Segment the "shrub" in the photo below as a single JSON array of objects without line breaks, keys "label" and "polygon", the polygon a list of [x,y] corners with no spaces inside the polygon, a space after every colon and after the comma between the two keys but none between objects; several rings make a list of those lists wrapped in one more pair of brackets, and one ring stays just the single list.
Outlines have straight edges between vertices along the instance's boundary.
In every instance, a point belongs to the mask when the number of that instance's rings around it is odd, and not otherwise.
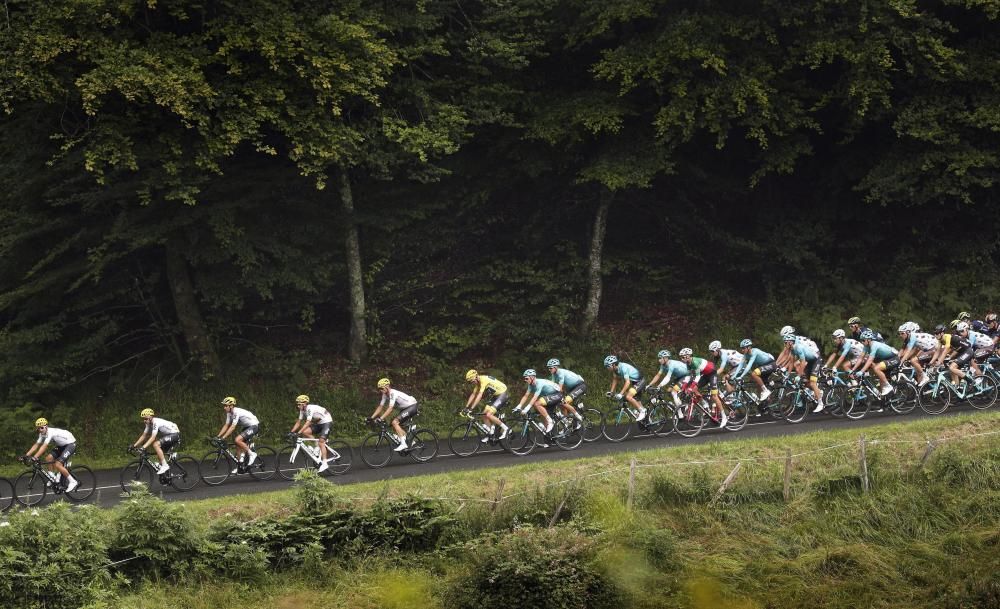
[{"label": "shrub", "polygon": [[122,503],[118,510],[112,533],[112,556],[117,560],[134,557],[140,558],[124,564],[119,570],[131,575],[145,575],[170,576],[182,574],[195,564],[199,557],[203,540],[195,521],[186,513],[181,505],[168,503],[152,495],[145,489],[132,491],[130,499]]}]

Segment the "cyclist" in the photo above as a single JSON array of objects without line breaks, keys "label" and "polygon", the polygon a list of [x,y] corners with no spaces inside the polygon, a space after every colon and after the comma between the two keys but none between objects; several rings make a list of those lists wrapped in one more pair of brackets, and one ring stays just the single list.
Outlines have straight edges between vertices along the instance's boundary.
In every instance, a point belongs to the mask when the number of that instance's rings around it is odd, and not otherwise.
[{"label": "cyclist", "polygon": [[401,443],[394,450],[399,453],[407,448],[406,435],[401,425],[420,412],[418,403],[415,398],[391,387],[391,381],[387,378],[383,378],[377,381],[377,388],[382,396],[379,404],[368,421],[373,421],[377,419],[384,421],[390,415],[397,404],[400,410],[398,416],[393,419],[391,424]]},{"label": "cyclist", "polygon": [[973,363],[974,349],[968,337],[968,324],[960,322],[955,325],[955,332],[951,334],[945,333],[943,325],[935,328],[936,333],[940,328],[941,338],[941,348],[935,362],[942,365],[949,354],[954,354],[949,367],[953,384],[957,385],[959,380],[966,377],[966,373],[961,370],[962,366]]},{"label": "cyclist", "polygon": [[857,376],[861,376],[870,368],[874,371],[880,382],[882,397],[886,396],[893,392],[894,388],[888,381],[886,373],[898,368],[900,361],[897,350],[882,342],[875,340],[875,333],[869,329],[862,333],[861,338],[865,346],[865,353],[868,357],[859,369],[855,369],[852,373]]},{"label": "cyclist", "polygon": [[526,414],[530,407],[534,406],[545,422],[544,433],[549,433],[555,424],[549,413],[548,408],[562,402],[563,398],[556,383],[545,379],[538,379],[535,370],[529,368],[524,371],[522,375],[527,385],[526,390],[520,401],[514,408],[514,413]]},{"label": "cyclist", "polygon": [[710,395],[717,412],[721,414],[719,427],[724,428],[728,422],[728,417],[718,394],[718,382],[714,364],[709,360],[693,356],[693,351],[689,348],[682,348],[679,353],[681,361],[687,364],[689,373],[693,378],[691,382],[699,387],[708,386],[710,390]]},{"label": "cyclist", "polygon": [[317,438],[320,451],[321,463],[317,471],[321,473],[328,469],[327,458],[327,440],[330,434],[332,423],[332,415],[328,410],[316,404],[312,404],[308,395],[303,394],[296,397],[296,405],[299,410],[299,416],[291,429],[291,433],[297,433],[308,438]]},{"label": "cyclist", "polygon": [[159,467],[157,471],[159,475],[166,474],[169,470],[169,466],[164,455],[165,451],[169,451],[180,444],[180,434],[178,425],[166,420],[156,417],[152,408],[146,408],[141,411],[140,416],[145,423],[144,431],[132,446],[147,449],[152,445],[159,460]]},{"label": "cyclist", "polygon": [[[849,372],[858,366],[864,354],[864,345],[855,339],[846,337],[846,332],[842,329],[837,329],[832,334],[833,341],[836,348],[831,354],[825,363],[825,367],[835,369],[842,366],[843,370]],[[832,361],[836,358],[835,362]]]},{"label": "cyclist", "polygon": [[710,343],[708,348],[710,353],[718,360],[717,369],[717,373],[723,380],[726,384],[729,391],[732,391],[732,387],[728,381],[729,373],[726,372],[727,364],[732,371],[736,369],[743,363],[743,355],[735,350],[723,349],[720,341],[716,340]]},{"label": "cyclist", "polygon": [[989,312],[984,316],[984,321],[986,325],[985,333],[993,339],[996,344],[996,338],[1000,337],[1000,321],[996,312]]},{"label": "cyclist", "polygon": [[986,323],[981,320],[973,320],[970,312],[966,311],[961,311],[957,317],[957,321],[963,321],[969,324],[971,330],[975,330],[980,331],[986,327]]},{"label": "cyclist", "polygon": [[902,324],[899,328],[899,335],[904,341],[902,349],[899,354],[900,361],[910,363],[919,376],[918,387],[922,387],[931,380],[925,372],[923,366],[931,361],[940,346],[939,342],[932,334],[921,332],[919,325],[912,321]]},{"label": "cyclist", "polygon": [[53,446],[52,452],[45,457],[45,461],[51,471],[57,471],[60,476],[67,481],[66,491],[71,492],[79,486],[79,482],[75,478],[71,477],[67,468],[67,464],[76,450],[76,439],[72,433],[63,429],[49,427],[47,419],[40,417],[35,422],[35,428],[39,435],[35,443],[27,452],[25,457],[29,459],[41,459],[51,443]]},{"label": "cyclist", "polygon": [[933,333],[938,340],[940,345],[937,352],[930,365],[931,367],[935,366],[942,365],[947,357],[951,354],[951,342],[952,334],[946,332],[947,328],[944,324],[939,324],[934,328]]},{"label": "cyclist", "polygon": [[972,364],[975,368],[977,374],[983,374],[978,365],[980,363],[985,363],[986,359],[995,351],[995,341],[988,335],[980,331],[970,330],[968,336],[971,344],[974,350],[974,356]]},{"label": "cyclist", "polygon": [[[660,350],[657,355],[660,366],[656,374],[648,385],[663,389],[672,381],[676,382],[670,389],[674,404],[679,407],[681,403],[678,393],[680,390],[679,383],[689,377],[688,365],[679,360],[671,359],[672,355],[669,350]],[[662,374],[664,379],[659,380]]]},{"label": "cyclist", "polygon": [[[794,359],[791,353],[791,345],[785,343],[781,352],[776,359],[776,367],[784,370],[789,368]],[[795,335],[795,328],[787,325],[782,327],[779,334],[782,338],[789,334]]]},{"label": "cyclist", "polygon": [[824,404],[818,382],[818,376],[822,365],[821,360],[821,354],[815,342],[808,338],[786,333],[782,338],[790,352],[791,362],[800,378],[808,376],[807,383],[812,392],[812,396],[817,404],[813,412],[818,413],[824,409]]},{"label": "cyclist", "polygon": [[733,372],[732,377],[738,381],[750,374],[752,379],[758,388],[758,399],[763,403],[771,394],[770,390],[766,388],[765,382],[777,368],[773,355],[753,346],[752,340],[748,338],[741,341],[740,348],[744,356],[743,362]]},{"label": "cyclist", "polygon": [[867,326],[862,325],[860,317],[855,316],[848,319],[848,326],[852,333],[852,338],[860,342],[861,340],[860,336],[864,331],[868,330],[872,331],[876,341],[880,342],[884,342],[884,338],[879,332],[872,330]]},{"label": "cyclist", "polygon": [[557,358],[551,358],[546,363],[551,375],[550,380],[558,385],[560,393],[564,396],[562,406],[563,412],[567,415],[574,416],[578,423],[582,422],[583,418],[572,404],[585,394],[587,389],[584,378],[570,370],[561,367],[561,361]]},{"label": "cyclist", "polygon": [[[618,400],[625,398],[635,411],[636,422],[644,420],[646,415],[646,408],[637,400],[646,385],[645,381],[640,371],[632,365],[624,362],[620,362],[617,356],[609,355],[603,361],[605,367],[612,371],[612,379],[610,390],[606,393],[606,397],[613,397]],[[616,393],[619,378],[624,381],[620,392]]]},{"label": "cyclist", "polygon": [[[235,441],[237,448],[237,458],[242,459],[243,453],[247,455],[247,466],[252,465],[258,456],[251,448],[252,440],[259,431],[259,421],[253,413],[245,409],[236,407],[237,401],[235,397],[230,396],[225,398],[221,403],[226,415],[226,420],[217,435],[217,439],[224,440],[236,430],[238,424],[241,428],[240,433],[236,435]],[[235,467],[232,473],[238,473]]]},{"label": "cyclist", "polygon": [[[465,381],[473,384],[474,388],[467,401],[465,410],[470,410],[484,398],[487,403],[482,411],[484,422],[490,429],[491,433],[495,426],[499,425],[501,429],[501,434],[498,439],[504,439],[507,435],[509,428],[497,414],[508,402],[509,398],[508,388],[504,383],[492,376],[479,374],[476,370],[470,369],[465,376]],[[481,440],[484,444],[489,441],[489,435]]]}]

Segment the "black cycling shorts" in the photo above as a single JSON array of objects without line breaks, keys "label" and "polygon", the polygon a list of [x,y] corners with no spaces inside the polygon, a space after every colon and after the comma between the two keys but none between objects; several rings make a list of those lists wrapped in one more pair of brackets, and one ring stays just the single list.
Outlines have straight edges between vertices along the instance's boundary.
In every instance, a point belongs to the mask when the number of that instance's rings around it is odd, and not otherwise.
[{"label": "black cycling shorts", "polygon": [[489,404],[498,411],[502,408],[506,406],[509,400],[509,392],[505,391],[505,392],[495,396]]},{"label": "black cycling shorts", "polygon": [[772,362],[759,367],[757,369],[759,376],[763,381],[767,381],[771,374],[777,369],[776,364],[773,360]]},{"label": "black cycling shorts", "polygon": [[818,379],[822,368],[822,360],[818,357],[812,360],[806,359],[805,373],[811,380]]},{"label": "black cycling shorts", "polygon": [[586,393],[587,389],[586,384],[581,382],[568,392],[566,396],[568,403],[574,403],[582,396]]},{"label": "black cycling shorts", "polygon": [[964,349],[955,356],[954,362],[958,367],[962,367],[968,365],[972,359],[974,355],[973,348],[968,348]]},{"label": "black cycling shorts", "polygon": [[701,388],[708,386],[712,393],[718,393],[718,380],[717,373],[713,371],[711,374],[704,375],[699,379],[698,383],[698,387]]},{"label": "black cycling shorts", "polygon": [[418,402],[414,404],[401,410],[398,416],[399,421],[401,424],[405,422],[409,419],[418,414],[419,408]]},{"label": "black cycling shorts", "polygon": [[162,436],[159,440],[161,450],[166,452],[180,445],[180,433],[173,433]]},{"label": "black cycling shorts", "polygon": [[926,351],[921,351],[915,356],[918,363],[922,365],[926,364],[935,356],[936,352],[935,350],[928,350]]},{"label": "black cycling shorts", "polygon": [[981,349],[975,349],[974,353],[974,357],[976,361],[980,363],[984,363],[993,352],[995,350],[991,347],[987,348]]},{"label": "black cycling shorts", "polygon": [[327,422],[328,423],[313,423],[310,425],[313,437],[326,440],[329,437],[331,429],[331,423]]},{"label": "black cycling shorts", "polygon": [[544,396],[540,396],[538,399],[543,402],[544,406],[548,408],[558,404],[562,402],[563,398],[562,393],[557,392]]},{"label": "black cycling shorts", "polygon": [[886,371],[892,371],[898,368],[900,364],[900,360],[898,354],[880,362],[884,365],[883,368]]},{"label": "black cycling shorts", "polygon": [[245,442],[250,443],[253,438],[259,433],[259,425],[251,425],[243,429],[238,435],[243,438]]},{"label": "black cycling shorts", "polygon": [[64,465],[68,462],[72,455],[75,453],[76,447],[75,443],[70,443],[63,446],[53,446],[51,450],[51,454],[55,461],[59,461]]}]

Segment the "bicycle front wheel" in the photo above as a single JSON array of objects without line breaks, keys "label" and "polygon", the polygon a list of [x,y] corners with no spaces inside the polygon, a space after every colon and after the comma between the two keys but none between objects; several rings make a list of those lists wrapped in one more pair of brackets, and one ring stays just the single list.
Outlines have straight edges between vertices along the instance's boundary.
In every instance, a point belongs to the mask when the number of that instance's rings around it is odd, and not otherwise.
[{"label": "bicycle front wheel", "polygon": [[188,491],[198,484],[201,479],[198,463],[195,459],[189,456],[183,455],[177,457],[170,462],[170,469],[168,474],[170,477],[170,485],[177,490],[181,492]]},{"label": "bicycle front wheel", "polygon": [[564,417],[556,421],[552,432],[553,440],[558,447],[563,450],[572,450],[576,448],[583,442],[582,423],[578,424],[576,418],[571,416],[569,417]]},{"label": "bicycle front wheel", "polygon": [[235,467],[235,463],[232,463],[225,453],[218,450],[205,454],[201,461],[200,471],[202,479],[207,485],[214,486],[220,485],[226,481],[230,475],[231,469]]},{"label": "bicycle front wheel", "polygon": [[522,418],[519,418],[509,421],[509,431],[507,437],[501,442],[505,449],[517,456],[525,456],[529,454],[534,450],[536,443],[535,430],[534,426],[529,420]]},{"label": "bicycle front wheel", "polygon": [[[674,428],[680,436],[691,438],[697,436],[701,431],[705,425],[706,419],[705,415],[701,408],[697,407],[684,406],[675,411]],[[687,408],[691,408],[691,415],[687,414]],[[680,414],[679,418],[676,413]]]},{"label": "bicycle front wheel", "polygon": [[294,480],[295,476],[301,471],[310,467],[312,463],[307,454],[306,446],[293,445],[285,446],[279,450],[276,459],[276,469],[278,474],[285,480]]},{"label": "bicycle front wheel", "polygon": [[603,412],[594,408],[587,408],[579,410],[579,412],[583,418],[583,424],[582,433],[584,442],[593,442],[603,437],[605,424],[605,416]]},{"label": "bicycle front wheel", "polygon": [[917,394],[915,386],[908,382],[903,381],[896,386],[895,391],[890,394],[886,400],[889,407],[895,412],[899,414],[907,414],[916,408],[918,400]]},{"label": "bicycle front wheel", "polygon": [[844,404],[844,413],[847,418],[853,420],[860,420],[866,415],[869,409],[871,400],[870,396],[866,395],[863,386],[848,390]]},{"label": "bicycle front wheel", "polygon": [[14,485],[14,495],[18,503],[24,506],[29,507],[39,504],[45,498],[48,488],[47,479],[44,475],[32,470],[21,473],[15,480]]},{"label": "bicycle front wheel", "polygon": [[782,399],[781,406],[783,417],[787,423],[795,424],[804,420],[808,413],[812,402],[806,399],[803,392],[807,390],[798,390],[786,394]]},{"label": "bicycle front wheel", "polygon": [[434,459],[437,455],[439,450],[438,439],[435,433],[429,429],[424,428],[415,430],[408,441],[408,449],[409,455],[414,461],[422,463]]},{"label": "bicycle front wheel", "polygon": [[727,421],[726,430],[732,432],[740,431],[746,424],[748,420],[748,415],[747,406],[743,403],[739,403],[734,405],[724,404],[723,407],[727,409]]},{"label": "bicycle front wheel", "polygon": [[124,492],[131,493],[137,483],[144,485],[147,489],[151,488],[153,476],[153,470],[141,460],[136,460],[128,464],[121,470],[120,477],[120,485]]},{"label": "bicycle front wheel", "polygon": [[825,391],[824,398],[825,413],[837,418],[844,418],[844,407],[847,391],[847,387],[843,385],[837,385]]},{"label": "bicycle front wheel", "polygon": [[457,424],[449,433],[448,442],[449,448],[453,454],[462,457],[470,456],[478,452],[482,443],[481,433],[477,426],[469,422]]},{"label": "bicycle front wheel", "polygon": [[71,475],[78,483],[77,487],[72,491],[68,491],[64,494],[73,502],[81,502],[89,499],[96,489],[96,477],[90,468],[86,466],[76,466],[69,469]]},{"label": "bicycle front wheel", "polygon": [[925,384],[920,390],[918,403],[921,409],[928,414],[935,415],[940,414],[946,411],[950,405],[951,399],[951,393],[947,386],[942,382],[932,381]]},{"label": "bicycle front wheel", "polygon": [[335,475],[342,475],[349,471],[353,464],[353,452],[350,446],[346,442],[337,440],[327,442],[327,451],[328,456],[327,460],[328,468],[324,474]]},{"label": "bicycle front wheel", "polygon": [[14,504],[15,500],[14,486],[7,478],[0,478],[0,512],[5,512]]},{"label": "bicycle front wheel", "polygon": [[609,441],[618,443],[624,441],[632,434],[633,418],[625,408],[620,408],[606,415],[604,434]]},{"label": "bicycle front wheel", "polygon": [[383,434],[372,433],[365,437],[361,445],[361,458],[369,467],[376,468],[384,467],[391,459],[394,446]]},{"label": "bicycle front wheel", "polygon": [[997,399],[998,391],[996,382],[989,376],[983,375],[975,378],[973,383],[970,387],[969,401],[973,408],[984,410],[993,406]]},{"label": "bicycle front wheel", "polygon": [[[253,449],[257,456],[253,464],[247,466],[247,471],[252,478],[256,480],[264,481],[272,479],[276,475],[277,459],[275,450],[268,446],[258,446]],[[205,478],[203,471],[202,478]]]}]

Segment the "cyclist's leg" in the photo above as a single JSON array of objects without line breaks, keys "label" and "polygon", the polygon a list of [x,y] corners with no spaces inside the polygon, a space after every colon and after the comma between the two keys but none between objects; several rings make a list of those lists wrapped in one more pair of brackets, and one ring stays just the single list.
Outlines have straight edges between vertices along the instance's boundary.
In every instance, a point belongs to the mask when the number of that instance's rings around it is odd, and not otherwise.
[{"label": "cyclist's leg", "polygon": [[[544,420],[546,430],[549,430],[553,424],[553,422],[548,412],[548,400],[544,397],[539,397],[534,404],[535,409]],[[560,394],[552,394],[556,396]]]},{"label": "cyclist's leg", "polygon": [[807,369],[809,385],[818,404],[823,404],[822,394],[818,385],[818,378],[821,366],[821,361],[818,357],[810,363]]},{"label": "cyclist's leg", "polygon": [[586,393],[586,387],[585,383],[581,383],[567,394],[563,401],[563,409],[566,414],[574,416],[577,420],[581,420],[582,417],[574,405],[575,402]]},{"label": "cyclist's leg", "polygon": [[163,449],[161,446],[161,440],[157,439],[153,443],[152,445],[157,456],[161,466],[166,464],[166,460]]},{"label": "cyclist's leg", "polygon": [[311,432],[310,437],[314,437],[318,438],[318,445],[320,453],[321,462],[321,466],[325,464],[327,457],[327,448],[326,441],[330,433],[331,423],[324,423],[320,424],[314,423],[311,426]]},{"label": "cyclist's leg", "polygon": [[236,453],[237,459],[241,459],[242,455],[250,450],[249,449],[246,441],[241,434],[237,434],[235,438],[235,443],[237,448]]},{"label": "cyclist's leg", "polygon": [[872,369],[879,380],[880,384],[880,388],[885,388],[888,384],[886,375],[884,371],[886,367],[884,360],[883,362],[879,362],[870,367]]}]

